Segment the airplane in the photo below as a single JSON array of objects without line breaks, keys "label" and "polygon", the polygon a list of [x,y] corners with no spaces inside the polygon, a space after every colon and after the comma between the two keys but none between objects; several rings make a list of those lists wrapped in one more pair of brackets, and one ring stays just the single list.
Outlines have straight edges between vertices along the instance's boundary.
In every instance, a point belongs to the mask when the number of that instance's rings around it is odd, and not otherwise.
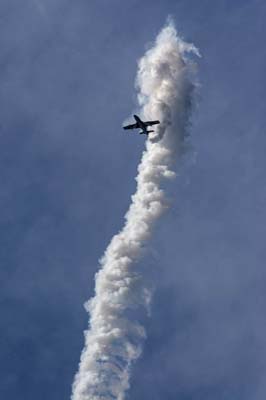
[{"label": "airplane", "polygon": [[148,135],[150,133],[155,131],[153,130],[147,130],[147,127],[150,126],[155,125],[160,123],[160,121],[159,120],[151,121],[143,121],[136,115],[134,115],[136,122],[135,124],[125,126],[122,128],[126,130],[131,129],[142,129],[142,131],[138,133],[140,134],[144,134]]}]

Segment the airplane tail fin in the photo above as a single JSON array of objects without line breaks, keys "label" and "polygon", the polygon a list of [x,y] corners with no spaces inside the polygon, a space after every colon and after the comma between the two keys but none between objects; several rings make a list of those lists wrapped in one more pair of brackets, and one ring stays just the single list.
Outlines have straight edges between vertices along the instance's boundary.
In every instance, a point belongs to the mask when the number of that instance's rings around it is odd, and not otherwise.
[{"label": "airplane tail fin", "polygon": [[140,134],[144,134],[148,135],[150,133],[155,131],[153,130],[148,130],[146,131],[142,131],[138,133]]}]

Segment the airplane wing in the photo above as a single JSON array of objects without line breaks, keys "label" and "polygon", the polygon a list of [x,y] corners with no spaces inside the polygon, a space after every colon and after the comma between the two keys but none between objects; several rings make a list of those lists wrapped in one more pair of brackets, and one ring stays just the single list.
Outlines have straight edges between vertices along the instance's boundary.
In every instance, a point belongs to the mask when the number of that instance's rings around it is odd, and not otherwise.
[{"label": "airplane wing", "polygon": [[154,120],[156,121],[147,121],[145,122],[145,126],[150,126],[155,125],[160,123],[160,121],[158,120]]},{"label": "airplane wing", "polygon": [[128,125],[123,127],[123,129],[134,129],[138,127],[138,125],[136,124],[131,124],[133,125]]}]

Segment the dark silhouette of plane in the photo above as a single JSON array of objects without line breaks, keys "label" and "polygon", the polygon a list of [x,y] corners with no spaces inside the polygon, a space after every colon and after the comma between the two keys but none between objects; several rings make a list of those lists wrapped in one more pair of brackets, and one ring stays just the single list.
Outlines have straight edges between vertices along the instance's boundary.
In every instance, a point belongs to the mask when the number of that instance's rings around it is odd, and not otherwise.
[{"label": "dark silhouette of plane", "polygon": [[136,115],[134,115],[136,122],[135,124],[129,125],[122,127],[126,130],[133,129],[141,129],[142,131],[138,133],[140,134],[144,134],[148,135],[151,132],[155,132],[152,130],[147,130],[147,127],[161,123],[160,122],[159,120],[151,121],[143,121]]}]

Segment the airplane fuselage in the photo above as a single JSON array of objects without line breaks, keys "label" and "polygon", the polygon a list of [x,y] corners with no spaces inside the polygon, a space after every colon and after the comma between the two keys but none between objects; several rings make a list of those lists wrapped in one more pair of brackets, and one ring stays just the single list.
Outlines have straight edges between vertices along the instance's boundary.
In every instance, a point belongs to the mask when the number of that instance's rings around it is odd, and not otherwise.
[{"label": "airplane fuselage", "polygon": [[147,131],[147,127],[143,121],[136,115],[134,115],[134,117],[136,121],[138,128],[142,130],[143,131],[139,133],[141,134],[145,134],[148,135],[149,132],[154,132],[152,131]]},{"label": "airplane fuselage", "polygon": [[137,115],[134,115],[134,117],[138,126],[138,128],[143,129],[147,128],[146,127],[145,125]]}]

